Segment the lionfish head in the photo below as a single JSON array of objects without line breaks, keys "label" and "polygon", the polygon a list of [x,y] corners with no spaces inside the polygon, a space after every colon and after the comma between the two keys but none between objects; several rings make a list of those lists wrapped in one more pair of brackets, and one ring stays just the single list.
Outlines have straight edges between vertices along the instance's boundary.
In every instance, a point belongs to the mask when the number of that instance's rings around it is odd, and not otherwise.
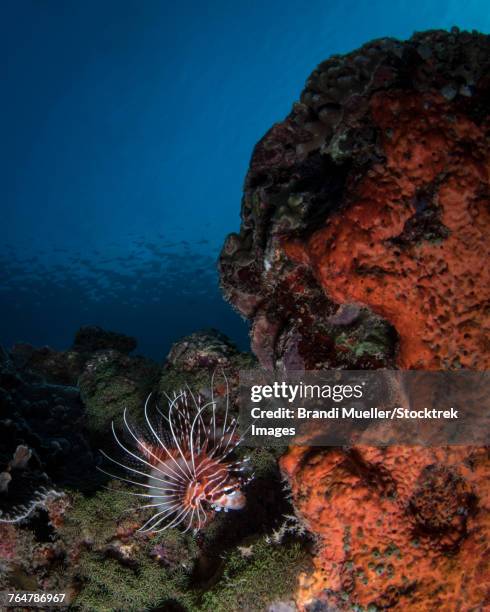
[{"label": "lionfish head", "polygon": [[[236,466],[228,463],[221,463],[212,461],[204,472],[200,474],[196,481],[189,484],[188,489],[188,503],[196,505],[200,503],[216,511],[241,510],[246,504],[246,498],[242,489],[247,479],[243,476],[238,476],[235,474]],[[217,480],[219,484],[216,485]]]},{"label": "lionfish head", "polygon": [[237,479],[234,483],[232,479],[228,485],[222,488],[215,496],[213,500],[214,507],[217,509],[239,510],[244,508],[246,504],[246,497],[241,489],[242,483]]},{"label": "lionfish head", "polygon": [[128,448],[121,440],[112,423],[112,431],[116,442],[131,459],[121,462],[101,451],[106,458],[128,472],[129,477],[113,474],[100,469],[106,474],[140,488],[139,492],[131,492],[135,496],[147,499],[151,502],[139,508],[153,508],[153,516],[138,530],[144,532],[157,532],[184,524],[186,532],[191,529],[198,531],[210,521],[216,512],[243,509],[247,501],[242,488],[253,478],[247,467],[248,458],[234,460],[232,457],[241,440],[237,433],[238,422],[236,418],[229,418],[229,389],[226,380],[225,410],[218,411],[211,380],[211,400],[205,403],[200,395],[196,396],[188,389],[169,397],[166,415],[157,408],[157,418],[150,416],[150,395],[144,405],[144,413],[147,430],[143,435],[138,434],[128,422],[126,410],[123,415],[124,426],[132,441],[132,448]]}]

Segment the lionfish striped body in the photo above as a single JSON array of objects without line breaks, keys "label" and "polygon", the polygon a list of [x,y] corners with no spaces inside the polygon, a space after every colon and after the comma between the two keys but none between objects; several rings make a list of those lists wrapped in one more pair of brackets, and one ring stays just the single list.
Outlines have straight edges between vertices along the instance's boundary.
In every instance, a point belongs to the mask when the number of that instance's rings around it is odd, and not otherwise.
[{"label": "lionfish striped body", "polygon": [[252,479],[251,475],[246,475],[248,458],[236,461],[231,460],[231,455],[241,441],[237,433],[238,420],[228,418],[229,397],[227,384],[226,407],[223,422],[218,424],[217,405],[212,392],[211,401],[205,404],[200,396],[196,397],[189,389],[168,398],[168,412],[166,416],[158,409],[159,421],[155,423],[149,414],[150,395],[144,405],[144,415],[148,430],[145,435],[139,435],[129,423],[125,409],[123,416],[124,425],[133,443],[133,450],[127,447],[118,436],[113,423],[112,432],[117,443],[131,459],[128,465],[118,461],[101,451],[106,458],[129,472],[130,478],[118,476],[101,470],[108,475],[142,488],[143,492],[131,493],[136,496],[149,499],[150,503],[139,507],[155,509],[153,515],[138,531],[145,532],[158,532],[183,524],[186,532],[191,529],[197,531],[206,525],[216,512],[242,509],[246,502],[242,488]]}]

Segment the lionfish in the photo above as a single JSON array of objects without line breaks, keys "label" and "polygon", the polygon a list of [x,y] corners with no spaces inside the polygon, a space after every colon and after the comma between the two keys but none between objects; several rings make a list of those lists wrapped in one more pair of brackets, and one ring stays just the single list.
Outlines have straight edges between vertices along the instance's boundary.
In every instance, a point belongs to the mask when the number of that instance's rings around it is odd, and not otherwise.
[{"label": "lionfish", "polygon": [[185,526],[184,533],[191,529],[196,533],[211,520],[216,512],[242,509],[247,502],[242,489],[253,477],[247,468],[248,457],[233,461],[230,457],[242,440],[237,434],[238,419],[229,417],[229,390],[226,378],[226,406],[222,424],[218,424],[217,404],[213,392],[214,374],[211,383],[211,400],[205,404],[201,395],[194,395],[189,388],[168,397],[168,412],[165,416],[157,406],[159,420],[155,424],[149,414],[151,393],[144,404],[144,415],[148,431],[141,435],[129,424],[126,408],[123,413],[124,425],[134,444],[133,451],[123,444],[112,421],[112,432],[117,445],[127,454],[130,465],[118,461],[101,450],[102,455],[131,474],[131,478],[109,473],[100,468],[102,472],[114,478],[142,488],[144,492],[130,493],[135,496],[148,499],[152,502],[139,507],[156,509],[150,519],[139,528],[140,532],[158,532],[181,525]]}]

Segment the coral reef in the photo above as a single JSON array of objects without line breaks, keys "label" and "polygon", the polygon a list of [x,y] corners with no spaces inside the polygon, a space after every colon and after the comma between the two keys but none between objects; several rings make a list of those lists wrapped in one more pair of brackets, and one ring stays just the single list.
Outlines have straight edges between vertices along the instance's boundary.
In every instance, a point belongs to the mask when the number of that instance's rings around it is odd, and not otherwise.
[{"label": "coral reef", "polygon": [[225,560],[222,579],[217,586],[209,590],[204,594],[201,605],[201,609],[206,611],[227,612],[231,610],[266,610],[278,598],[291,596],[297,574],[308,566],[308,558],[303,548],[297,543],[278,546],[271,545],[262,539],[231,553]]},{"label": "coral reef", "polygon": [[161,397],[171,396],[174,392],[188,387],[209,401],[211,397],[211,380],[213,384],[214,397],[222,404],[226,394],[229,393],[231,413],[233,417],[238,415],[238,393],[239,373],[240,369],[252,369],[258,364],[251,354],[238,351],[228,338],[215,329],[208,329],[196,332],[177,341],[171,348],[161,372],[157,387],[158,393]]},{"label": "coral reef", "polygon": [[96,326],[83,326],[77,332],[72,347],[65,351],[57,351],[47,346],[38,348],[26,343],[19,343],[13,346],[11,352],[11,357],[17,366],[22,369],[26,369],[39,375],[48,383],[76,386],[79,378],[83,371],[87,360],[91,358],[95,352],[100,351],[114,350],[127,355],[136,348],[136,339],[114,332],[104,330]]},{"label": "coral reef", "polygon": [[[240,233],[228,236],[219,259],[224,294],[240,313],[252,321],[252,349],[263,367],[297,369],[397,367],[407,369],[488,369],[490,365],[489,182],[490,36],[454,30],[419,32],[406,42],[389,39],[376,40],[349,54],[328,59],[310,75],[300,99],[285,120],[273,126],[255,148],[245,183]],[[330,610],[483,610],[490,606],[488,583],[489,534],[489,454],[487,448],[373,448],[329,449],[292,447],[281,459],[281,468],[291,485],[294,508],[316,539],[315,571],[304,575],[296,600],[301,609],[318,612]]]},{"label": "coral reef", "polygon": [[[490,517],[490,456],[488,448],[320,447],[257,448],[247,452],[255,477],[247,489],[247,505],[235,514],[220,512],[194,537],[171,528],[159,534],[136,531],[151,515],[123,484],[97,473],[98,446],[112,454],[110,422],[119,433],[124,407],[137,427],[144,419],[142,407],[149,393],[162,397],[189,386],[205,399],[230,397],[230,416],[237,413],[238,371],[255,366],[255,358],[239,351],[217,330],[199,331],[175,343],[163,365],[133,354],[134,339],[92,326],[79,330],[72,347],[63,352],[21,344],[0,353],[0,588],[67,590],[74,610],[267,610],[271,612],[347,610],[474,611],[490,608],[488,585]],[[251,322],[252,351],[262,367],[292,370],[337,368],[488,369],[490,365],[489,324],[489,175],[490,37],[455,30],[418,33],[406,42],[387,39],[376,40],[347,55],[331,57],[314,71],[287,119],[273,126],[255,148],[245,185],[240,233],[228,236],[218,263],[225,297]]]},{"label": "coral reef", "polygon": [[105,330],[97,326],[83,326],[77,332],[72,346],[72,350],[82,353],[92,353],[101,350],[114,350],[123,353],[128,354],[136,348],[137,342],[135,338],[119,333]]},{"label": "coral reef", "polygon": [[73,497],[72,504],[59,531],[61,538],[73,562],[69,565],[72,583],[81,585],[75,597],[78,608],[89,610],[116,610],[122,608],[135,611],[163,604],[167,601],[179,600],[184,603],[197,549],[192,537],[184,536],[175,530],[156,536],[138,533],[138,520],[143,513],[132,510],[135,505],[134,499],[114,482],[109,491],[103,491],[90,498],[85,498],[79,495]]},{"label": "coral reef", "polygon": [[[394,364],[406,368],[489,368],[488,268],[489,186],[489,36],[455,30],[418,33],[405,43],[390,39],[377,40],[346,56],[335,56],[320,65],[309,78],[300,100],[283,122],[274,125],[255,148],[245,183],[240,234],[230,234],[222,250],[220,265],[222,286],[229,301],[252,322],[252,349],[265,367],[291,362],[308,367],[377,367]],[[367,352],[356,350],[358,333],[350,341],[351,354],[338,349],[337,335],[357,328],[356,309],[361,307],[386,323],[384,338]]]},{"label": "coral reef", "polygon": [[27,369],[19,369],[6,351],[0,350],[0,520],[14,520],[29,513],[38,503],[42,504],[50,491],[61,491],[65,487],[76,487],[86,491],[91,485],[91,475],[94,470],[93,453],[84,436],[85,411],[77,388],[48,383],[38,375]]},{"label": "coral reef", "polygon": [[314,559],[315,571],[304,575],[297,599],[301,609],[313,611],[331,610],[381,610],[386,609],[427,611],[436,610],[481,610],[490,604],[487,576],[489,571],[490,493],[488,486],[490,475],[489,449],[465,447],[414,449],[407,447],[374,448],[358,447],[348,450],[295,447],[282,457],[281,466],[291,483],[295,507],[307,526],[317,537],[317,554]]},{"label": "coral reef", "polygon": [[167,364],[177,369],[185,372],[198,370],[203,368],[207,370],[212,368],[229,366],[231,358],[239,353],[236,348],[225,335],[214,329],[210,329],[196,332],[180,340],[173,344],[167,358]]},{"label": "coral reef", "polygon": [[[190,335],[175,344],[163,366],[97,341],[89,347],[86,341],[65,352],[18,345],[10,352],[1,350],[0,375],[1,403],[0,424],[5,431],[0,448],[0,543],[0,588],[67,591],[72,609],[85,611],[150,610],[230,610],[230,602],[242,601],[244,610],[259,610],[291,600],[297,587],[297,575],[309,566],[309,538],[302,528],[283,516],[294,513],[285,493],[277,462],[281,449],[236,450],[238,461],[248,455],[255,478],[247,487],[247,507],[232,513],[219,512],[196,536],[172,528],[160,533],[137,531],[152,515],[151,509],[138,508],[142,502],[124,483],[108,479],[95,468],[102,458],[95,450],[99,446],[114,455],[118,449],[111,446],[111,419],[120,433],[121,415],[125,405],[138,422],[143,420],[143,403],[148,393],[162,394],[190,386],[209,397],[212,374],[217,401],[230,391],[230,416],[236,414],[238,370],[256,363],[250,355],[238,352],[226,337],[212,330]],[[97,337],[117,340],[119,336],[98,330]],[[70,385],[77,370],[78,387]],[[2,522],[2,516],[14,518],[12,523]],[[68,355],[78,355],[78,360],[69,359]],[[24,506],[32,510],[26,515]]]},{"label": "coral reef", "polygon": [[48,383],[61,385],[76,386],[79,377],[83,370],[87,355],[72,350],[64,351],[57,351],[47,346],[38,348],[26,343],[18,343],[13,346],[10,352],[11,359],[19,369],[28,370],[36,374]]},{"label": "coral reef", "polygon": [[98,439],[107,435],[110,431],[110,424],[112,420],[121,416],[122,411],[125,407],[131,414],[139,413],[147,397],[154,387],[159,375],[160,367],[151,360],[138,356],[129,356],[123,353],[111,349],[96,352],[87,361],[78,382],[82,400],[86,408],[88,427],[92,436]]}]

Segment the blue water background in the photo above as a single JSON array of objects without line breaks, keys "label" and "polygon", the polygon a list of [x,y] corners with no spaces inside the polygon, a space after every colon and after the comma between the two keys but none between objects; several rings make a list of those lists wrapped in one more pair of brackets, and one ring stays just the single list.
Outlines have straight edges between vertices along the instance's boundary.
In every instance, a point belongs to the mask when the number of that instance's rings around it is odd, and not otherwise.
[{"label": "blue water background", "polygon": [[271,125],[285,117],[314,67],[331,54],[349,52],[372,38],[387,36],[407,38],[416,30],[453,27],[490,32],[490,13],[488,0],[445,1],[313,0],[308,2],[277,0],[218,1],[90,0],[3,0],[0,6],[2,77],[1,115],[0,342],[8,347],[18,340],[65,349],[81,324],[95,324],[137,336],[140,352],[161,360],[174,340],[201,327],[217,326],[246,349],[248,327],[221,297],[214,264],[226,233],[238,230],[241,190],[253,146]]}]

